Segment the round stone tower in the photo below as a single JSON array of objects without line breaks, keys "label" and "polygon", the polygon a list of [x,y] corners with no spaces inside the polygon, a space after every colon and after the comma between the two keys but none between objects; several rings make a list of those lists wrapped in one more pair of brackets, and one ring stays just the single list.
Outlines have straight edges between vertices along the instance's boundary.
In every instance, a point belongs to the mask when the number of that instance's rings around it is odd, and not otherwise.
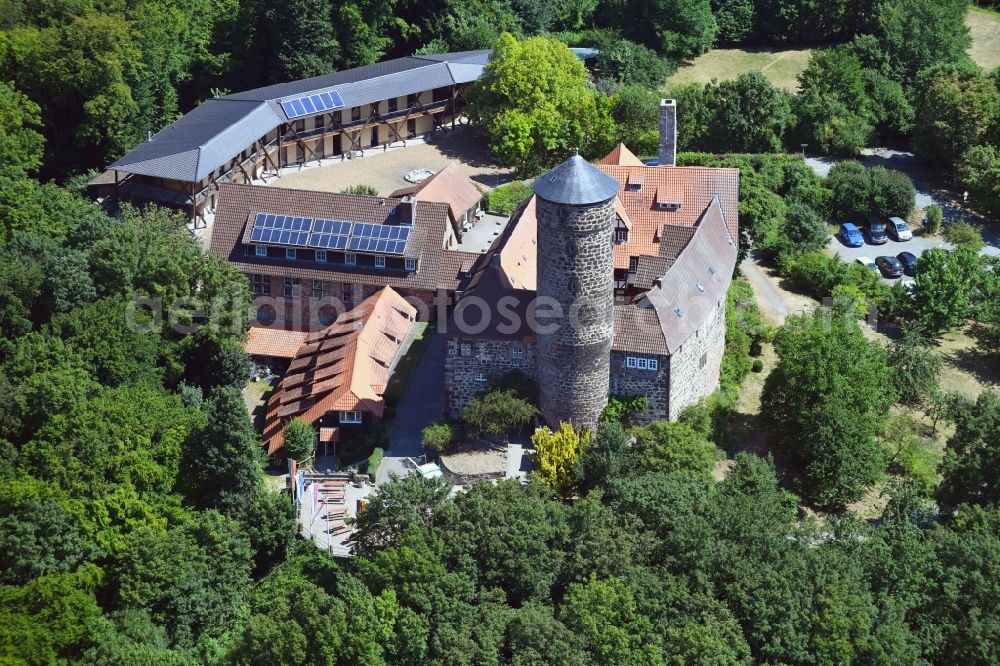
[{"label": "round stone tower", "polygon": [[610,357],[613,336],[614,274],[612,240],[615,224],[614,200],[620,184],[577,155],[536,179],[537,257],[538,371],[541,416],[553,426],[564,420],[578,427],[594,428],[607,401],[609,389]]}]

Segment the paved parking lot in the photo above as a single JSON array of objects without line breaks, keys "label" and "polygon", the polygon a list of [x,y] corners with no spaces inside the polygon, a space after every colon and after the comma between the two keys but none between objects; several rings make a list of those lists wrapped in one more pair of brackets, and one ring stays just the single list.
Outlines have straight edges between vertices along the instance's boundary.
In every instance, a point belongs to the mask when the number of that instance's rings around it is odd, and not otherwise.
[{"label": "paved parking lot", "polygon": [[[916,206],[922,210],[934,204],[940,205],[943,210],[945,223],[963,217],[973,224],[979,225],[986,243],[982,253],[1000,257],[1000,236],[993,229],[986,226],[973,214],[962,209],[960,202],[956,202],[947,191],[935,187],[935,178],[918,163],[912,153],[879,149],[868,150],[860,161],[869,167],[879,165],[904,172],[912,178],[916,189]],[[952,249],[941,236],[925,237],[920,234],[921,229],[913,229],[914,237],[909,241],[897,242],[890,239],[885,245],[871,245],[867,243],[860,248],[850,248],[844,245],[838,237],[834,237],[826,248],[831,252],[839,254],[844,260],[850,262],[863,256],[873,259],[882,255],[896,255],[906,250],[919,257],[928,248]],[[826,176],[836,160],[831,158],[810,158],[805,161],[820,175]],[[896,279],[883,279],[889,284],[899,281],[910,282],[913,278],[906,276]],[[852,220],[861,228],[864,220]]]},{"label": "paved parking lot", "polygon": [[[851,262],[860,257],[864,256],[874,260],[877,256],[886,255],[895,256],[902,252],[907,251],[919,257],[925,250],[936,247],[949,249],[952,247],[940,237],[924,237],[915,233],[913,239],[899,243],[890,238],[884,245],[871,245],[866,242],[863,246],[856,248],[849,247],[843,244],[839,237],[834,237],[826,248],[832,252],[838,254],[846,261]],[[882,278],[888,283],[893,283],[898,281],[909,282],[914,278],[907,276],[901,278],[891,279]]]}]

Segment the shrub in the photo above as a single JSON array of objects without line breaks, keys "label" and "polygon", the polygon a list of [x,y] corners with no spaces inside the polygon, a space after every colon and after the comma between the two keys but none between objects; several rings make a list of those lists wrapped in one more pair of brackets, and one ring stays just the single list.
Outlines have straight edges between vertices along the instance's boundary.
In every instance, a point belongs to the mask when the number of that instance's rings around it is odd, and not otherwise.
[{"label": "shrub", "polygon": [[442,422],[438,422],[425,427],[422,432],[422,446],[442,454],[454,442],[454,430],[450,424]]},{"label": "shrub", "polygon": [[340,193],[348,194],[370,196],[375,197],[379,196],[378,190],[373,186],[365,184],[359,184],[342,189]]},{"label": "shrub", "polygon": [[377,471],[385,452],[383,448],[379,447],[375,447],[368,459],[367,466],[367,472],[373,477],[376,475]]},{"label": "shrub", "polygon": [[516,396],[513,390],[494,391],[473,399],[464,409],[462,415],[463,420],[478,432],[496,436],[503,435],[513,430],[521,428],[537,415],[538,411],[534,406]]},{"label": "shrub", "polygon": [[782,266],[782,271],[796,289],[801,292],[820,298],[831,294],[834,287],[847,279],[848,267],[839,257],[830,257],[821,251],[806,252],[796,259],[786,262]]},{"label": "shrub", "polygon": [[965,246],[977,252],[984,246],[984,242],[981,232],[974,226],[965,220],[963,219],[951,223],[944,228],[944,237],[946,241],[957,247],[961,246]]},{"label": "shrub", "polygon": [[943,212],[940,205],[934,204],[926,209],[926,231],[928,235],[936,235],[941,232],[943,221]]},{"label": "shrub", "polygon": [[501,215],[511,215],[520,203],[529,198],[532,193],[532,188],[523,181],[515,181],[505,185],[501,185],[487,193],[484,198],[484,205],[489,212]]},{"label": "shrub", "polygon": [[624,397],[611,394],[607,403],[600,417],[599,421],[612,421],[624,424],[630,423],[634,417],[645,409],[648,403],[648,399],[644,396],[640,396]]},{"label": "shrub", "polygon": [[752,366],[752,371],[756,373],[762,372],[764,365],[762,359],[754,359]]}]

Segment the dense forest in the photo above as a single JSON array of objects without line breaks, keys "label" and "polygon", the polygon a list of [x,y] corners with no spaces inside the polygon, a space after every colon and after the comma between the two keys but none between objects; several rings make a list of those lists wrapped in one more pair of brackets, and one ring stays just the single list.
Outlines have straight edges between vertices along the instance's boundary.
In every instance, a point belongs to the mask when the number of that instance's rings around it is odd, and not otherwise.
[{"label": "dense forest", "polygon": [[[986,206],[1000,207],[1000,74],[983,72],[966,59],[965,2],[926,0],[573,0],[375,1],[287,0],[5,0],[0,3],[0,479],[0,662],[11,665],[362,664],[980,664],[1000,662],[1000,403],[989,391],[976,401],[935,398],[937,418],[951,429],[940,477],[910,470],[885,487],[889,502],[880,520],[867,522],[842,509],[889,464],[875,445],[893,404],[931,401],[935,373],[923,353],[925,342],[975,312],[994,321],[994,351],[1000,348],[1000,279],[970,251],[943,256],[922,297],[906,303],[851,267],[836,267],[815,250],[828,211],[870,200],[887,213],[912,202],[913,185],[888,172],[864,174],[849,162],[824,181],[783,152],[806,135],[829,151],[849,154],[880,141],[910,142]],[[478,484],[450,499],[448,484],[411,478],[384,487],[359,519],[358,558],[336,561],[296,535],[291,499],[265,484],[264,459],[240,392],[251,369],[241,344],[249,317],[247,282],[234,268],[206,254],[178,218],[158,209],[104,212],[79,194],[84,178],[217,90],[236,90],[414,53],[498,46],[497,64],[469,101],[498,154],[531,175],[578,146],[594,154],[621,138],[648,153],[661,82],[676,64],[721,43],[819,45],[794,97],[756,76],[680,89],[681,133],[682,163],[741,167],[743,240],[782,257],[789,277],[824,293],[864,294],[914,323],[914,336],[887,350],[866,341],[854,318],[838,310],[797,319],[777,333],[764,331],[743,281],[731,291],[722,392],[713,402],[687,412],[681,422],[633,429],[610,418],[557,482]],[[712,477],[718,452],[736,449],[717,425],[727,399],[751,369],[750,349],[772,335],[781,360],[764,391],[775,431],[789,451],[805,439],[795,483],[780,477],[772,460],[741,453],[720,483]],[[503,76],[519,81],[535,58],[552,62],[552,78],[534,77],[552,97],[535,115],[503,97]],[[516,140],[515,129],[543,139],[546,128],[511,120],[544,116],[571,119],[543,152]],[[550,42],[521,40],[536,34],[603,49],[589,71]],[[899,392],[885,387],[900,368],[926,370]],[[174,306],[161,320],[134,306],[137,298]],[[804,517],[802,503],[828,510],[817,519]]]}]

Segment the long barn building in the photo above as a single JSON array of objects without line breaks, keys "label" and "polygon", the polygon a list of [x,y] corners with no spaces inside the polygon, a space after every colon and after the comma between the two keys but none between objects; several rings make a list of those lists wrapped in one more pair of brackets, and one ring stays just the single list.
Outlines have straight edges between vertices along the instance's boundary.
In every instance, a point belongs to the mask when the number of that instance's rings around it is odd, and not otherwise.
[{"label": "long barn building", "polygon": [[208,99],[109,166],[107,171],[89,184],[95,195],[140,203],[151,202],[182,210],[197,223],[216,208],[219,188],[225,182],[248,183],[288,167],[330,157],[351,156],[373,147],[396,144],[454,125],[464,104],[463,91],[479,77],[489,57],[489,50],[399,58],[326,75]]}]

